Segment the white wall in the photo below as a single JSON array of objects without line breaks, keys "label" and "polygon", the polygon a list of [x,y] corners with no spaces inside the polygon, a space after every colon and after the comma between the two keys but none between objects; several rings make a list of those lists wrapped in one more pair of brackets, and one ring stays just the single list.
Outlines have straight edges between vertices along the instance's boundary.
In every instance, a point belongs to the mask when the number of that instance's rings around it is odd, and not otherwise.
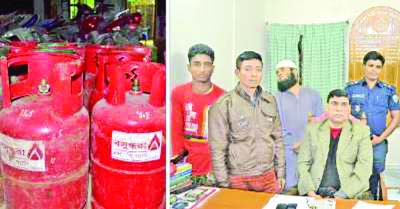
[{"label": "white wall", "polygon": [[170,1],[169,30],[169,52],[170,60],[169,65],[173,80],[172,86],[185,82],[190,81],[190,75],[187,71],[186,66],[187,62],[187,52],[190,46],[197,43],[203,43],[208,45],[214,49],[216,58],[215,63],[216,67],[212,79],[215,83],[228,90],[232,89],[236,83],[234,72],[236,56],[244,50],[254,50],[264,55],[265,53],[264,29],[265,1],[261,0],[254,0],[251,5],[245,0],[220,0],[216,1],[212,0],[175,0]]},{"label": "white wall", "polygon": [[223,86],[228,86],[232,84],[233,80],[229,75],[233,66],[231,61],[233,48],[233,37],[230,35],[233,34],[233,5],[229,4],[229,0],[220,0],[216,1],[210,0],[174,0],[170,2],[170,23],[169,21],[170,46],[169,51],[170,61],[169,65],[172,72],[173,86],[180,83],[190,81],[190,75],[187,70],[186,66],[187,62],[187,54],[189,47],[200,42],[208,45],[214,49],[215,53],[215,64],[216,66],[213,81],[219,84],[226,84]]},{"label": "white wall", "polygon": [[396,0],[330,0],[282,0],[278,1],[272,0],[267,0],[265,16],[269,23],[285,23],[300,24],[321,23],[334,22],[348,20],[351,22],[354,21],[357,16],[367,9],[376,6],[389,6],[400,11],[400,1]]},{"label": "white wall", "polygon": [[389,137],[389,150],[386,164],[387,168],[391,169],[395,169],[399,170],[400,168],[400,151],[399,153],[400,147],[400,130],[398,127],[393,134]]},{"label": "white wall", "polygon": [[266,32],[265,9],[266,1],[262,0],[235,0],[235,20],[234,24],[235,32],[235,43],[235,59],[241,52],[250,50],[255,51],[261,54],[264,60],[266,56]]}]

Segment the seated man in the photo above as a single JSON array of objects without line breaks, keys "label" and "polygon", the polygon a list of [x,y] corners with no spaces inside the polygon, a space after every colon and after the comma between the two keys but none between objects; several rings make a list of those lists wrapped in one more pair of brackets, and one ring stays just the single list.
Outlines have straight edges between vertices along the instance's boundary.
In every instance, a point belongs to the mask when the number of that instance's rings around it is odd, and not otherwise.
[{"label": "seated man", "polygon": [[239,80],[239,82],[235,88],[219,98],[215,104],[211,107],[209,114],[209,141],[211,150],[214,173],[219,186],[247,190],[270,192],[280,192],[282,187],[284,189],[285,167],[284,146],[281,131],[281,125],[275,98],[270,93],[263,91],[260,85],[263,72],[263,65],[261,56],[257,53],[252,51],[247,51],[240,54],[236,61],[236,68],[235,73]]},{"label": "seated man", "polygon": [[371,174],[372,166],[372,145],[370,139],[370,131],[368,127],[360,123],[354,123],[349,119],[351,109],[348,96],[344,90],[337,89],[330,92],[327,100],[328,104],[327,108],[328,116],[324,121],[307,125],[305,136],[298,157],[298,166],[299,178],[298,189],[300,195],[342,198],[361,198],[369,187],[369,178]]}]

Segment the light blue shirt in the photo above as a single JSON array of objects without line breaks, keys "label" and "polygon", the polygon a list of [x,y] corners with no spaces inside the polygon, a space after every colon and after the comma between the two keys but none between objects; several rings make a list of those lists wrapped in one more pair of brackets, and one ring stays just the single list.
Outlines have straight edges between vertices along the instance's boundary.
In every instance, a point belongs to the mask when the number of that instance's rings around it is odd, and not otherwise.
[{"label": "light blue shirt", "polygon": [[316,91],[306,87],[300,87],[300,91],[299,96],[295,96],[289,91],[282,92],[278,92],[275,96],[276,98],[282,125],[283,135],[285,139],[285,144],[288,145],[293,144],[303,139],[306,125],[307,125],[308,115],[310,112],[315,117],[320,116],[323,112],[323,107],[321,98],[319,93]]}]

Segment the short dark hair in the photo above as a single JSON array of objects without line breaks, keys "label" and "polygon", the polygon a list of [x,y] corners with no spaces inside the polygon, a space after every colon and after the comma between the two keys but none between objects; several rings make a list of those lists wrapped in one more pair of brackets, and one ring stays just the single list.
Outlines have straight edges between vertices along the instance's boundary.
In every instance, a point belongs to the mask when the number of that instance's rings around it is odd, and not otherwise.
[{"label": "short dark hair", "polygon": [[327,99],[327,103],[329,103],[330,99],[334,97],[344,97],[349,98],[349,97],[346,91],[342,89],[334,89],[336,90],[331,90],[333,91],[329,92]]},{"label": "short dark hair", "polygon": [[364,56],[363,60],[363,64],[366,65],[366,63],[370,60],[380,60],[382,62],[382,66],[384,65],[385,61],[385,59],[383,55],[376,51],[371,51],[369,52]]},{"label": "short dark hair", "polygon": [[203,44],[199,43],[201,44],[196,44],[190,47],[189,51],[188,52],[188,59],[190,64],[192,58],[197,55],[201,54],[206,55],[210,57],[212,62],[214,62],[214,52],[212,48],[207,45]]},{"label": "short dark hair", "polygon": [[236,62],[236,69],[239,69],[241,64],[243,61],[255,59],[260,61],[263,65],[263,63],[261,55],[253,51],[245,51],[243,52],[237,57]]}]

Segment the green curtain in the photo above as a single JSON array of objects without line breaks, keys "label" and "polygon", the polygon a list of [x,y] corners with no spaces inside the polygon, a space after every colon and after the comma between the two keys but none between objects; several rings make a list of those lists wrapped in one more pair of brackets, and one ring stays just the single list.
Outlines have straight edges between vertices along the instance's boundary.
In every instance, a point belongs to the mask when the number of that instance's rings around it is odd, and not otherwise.
[{"label": "green curtain", "polygon": [[299,38],[301,32],[296,25],[273,24],[268,26],[267,41],[267,55],[265,63],[266,69],[267,69],[263,79],[264,86],[268,91],[272,92],[276,92],[277,88],[277,80],[275,71],[275,67],[278,62],[283,59],[289,59],[293,61],[298,64],[298,54],[297,46]]},{"label": "green curtain", "polygon": [[282,59],[291,59],[298,65],[299,61],[298,50],[298,42],[301,34],[303,37],[302,45],[303,53],[303,57],[302,84],[320,92],[323,101],[332,89],[344,87],[346,78],[345,73],[345,38],[347,31],[348,23],[344,22],[339,23],[295,25],[271,24],[268,29],[267,48],[267,61],[271,61],[266,75],[271,78],[264,79],[264,85],[270,92],[277,92],[276,83],[275,66],[277,62]]},{"label": "green curtain", "polygon": [[[91,7],[92,8],[96,7],[95,6],[95,0],[70,0],[70,4],[75,4],[80,3],[85,4]],[[70,6],[70,17],[71,19],[75,17],[77,15],[77,11],[78,11],[76,6]]]}]

